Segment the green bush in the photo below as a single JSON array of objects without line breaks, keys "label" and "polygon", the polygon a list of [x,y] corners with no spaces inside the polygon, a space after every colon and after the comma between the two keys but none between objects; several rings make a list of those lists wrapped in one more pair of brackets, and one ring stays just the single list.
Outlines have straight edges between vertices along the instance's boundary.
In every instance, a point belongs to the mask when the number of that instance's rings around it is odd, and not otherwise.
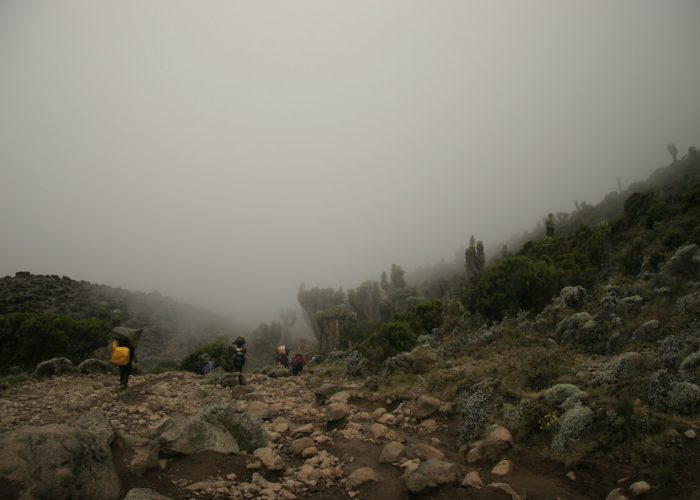
[{"label": "green bush", "polygon": [[433,300],[412,305],[405,311],[399,312],[394,315],[394,320],[408,323],[413,331],[418,335],[427,333],[431,333],[433,329],[441,327],[442,321],[442,303],[438,300]]},{"label": "green bush", "polygon": [[368,359],[375,362],[382,362],[386,359],[411,349],[416,343],[416,335],[411,329],[409,324],[404,322],[394,321],[382,324],[379,330],[373,333],[358,346],[358,350]]},{"label": "green bush", "polygon": [[556,271],[550,263],[544,260],[537,260],[523,255],[505,256],[487,269],[476,282],[469,299],[473,311],[481,313],[488,318],[500,320],[506,315],[513,316],[521,310],[541,310],[559,290],[560,286]]},{"label": "green bush", "polygon": [[180,368],[189,371],[196,371],[199,362],[200,356],[208,356],[208,359],[212,361],[215,367],[221,367],[226,371],[233,371],[233,356],[227,344],[222,341],[216,341],[199,348],[186,356],[181,363]]},{"label": "green bush", "polygon": [[97,349],[106,345],[110,336],[107,326],[100,320],[93,318],[76,320],[64,315],[52,313],[12,313],[0,315],[0,370],[4,371],[13,366],[18,366],[24,369],[30,370],[41,361],[58,357],[66,357],[76,364],[88,357]]}]

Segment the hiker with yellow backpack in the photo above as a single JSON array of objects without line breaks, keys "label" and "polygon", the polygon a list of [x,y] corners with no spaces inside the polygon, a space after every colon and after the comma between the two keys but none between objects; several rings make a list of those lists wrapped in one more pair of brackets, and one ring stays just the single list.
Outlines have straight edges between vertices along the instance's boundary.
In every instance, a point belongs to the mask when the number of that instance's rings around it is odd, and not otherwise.
[{"label": "hiker with yellow backpack", "polygon": [[125,327],[117,327],[112,330],[113,333],[111,363],[119,367],[120,379],[120,390],[125,390],[128,385],[128,381],[133,369],[133,363],[136,362],[136,347],[143,331]]}]

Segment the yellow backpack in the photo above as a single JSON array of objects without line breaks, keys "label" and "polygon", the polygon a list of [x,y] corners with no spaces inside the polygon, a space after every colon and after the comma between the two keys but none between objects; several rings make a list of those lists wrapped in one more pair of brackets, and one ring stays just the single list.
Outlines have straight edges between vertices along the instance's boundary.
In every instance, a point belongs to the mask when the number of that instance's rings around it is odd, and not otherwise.
[{"label": "yellow backpack", "polygon": [[128,365],[130,360],[130,353],[128,347],[119,347],[117,341],[112,341],[112,348],[111,363],[115,365],[122,366]]}]

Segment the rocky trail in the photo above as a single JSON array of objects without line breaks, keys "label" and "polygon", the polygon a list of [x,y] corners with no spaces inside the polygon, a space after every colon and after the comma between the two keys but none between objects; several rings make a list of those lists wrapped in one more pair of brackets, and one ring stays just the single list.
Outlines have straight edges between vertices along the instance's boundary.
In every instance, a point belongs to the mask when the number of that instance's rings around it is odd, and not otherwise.
[{"label": "rocky trail", "polygon": [[[328,383],[309,373],[298,377],[275,378],[248,373],[246,385],[239,385],[237,377],[228,373],[203,376],[180,372],[134,376],[127,391],[117,391],[117,377],[112,374],[62,376],[30,381],[0,391],[0,497],[5,498],[280,498],[379,498],[387,500],[415,497],[436,499],[459,498],[567,498],[572,499],[605,497],[611,484],[600,485],[597,477],[569,477],[563,466],[547,463],[527,448],[516,452],[509,430],[499,426],[485,439],[461,448],[456,439],[456,423],[448,405],[432,397],[416,395],[407,400],[377,399],[352,383]],[[615,485],[627,489],[633,478],[626,484]]]}]

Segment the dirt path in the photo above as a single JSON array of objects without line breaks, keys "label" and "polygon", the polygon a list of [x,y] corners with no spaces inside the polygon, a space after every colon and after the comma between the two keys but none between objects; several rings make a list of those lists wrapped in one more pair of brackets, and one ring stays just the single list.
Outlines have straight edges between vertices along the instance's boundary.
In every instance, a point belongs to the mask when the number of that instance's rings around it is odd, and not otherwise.
[{"label": "dirt path", "polygon": [[[507,493],[491,488],[475,489],[458,485],[468,471],[478,471],[484,483],[505,482],[522,498],[535,499],[558,498],[578,499],[591,498],[586,484],[569,481],[562,467],[544,461],[530,450],[511,458],[515,463],[515,471],[500,478],[489,473],[494,462],[467,464],[465,454],[454,439],[454,418],[437,412],[433,417],[438,426],[432,432],[419,434],[409,408],[411,402],[387,404],[386,435],[378,437],[372,434],[372,426],[381,420],[382,412],[372,415],[384,403],[366,397],[352,385],[337,387],[341,404],[345,393],[347,416],[333,422],[326,422],[327,403],[318,403],[314,380],[306,378],[273,379],[260,375],[249,375],[249,386],[244,390],[211,383],[215,379],[184,373],[135,376],[127,392],[116,391],[116,378],[112,376],[64,377],[31,382],[5,390],[0,396],[0,411],[4,431],[22,427],[60,421],[67,422],[81,413],[96,410],[105,416],[116,431],[147,439],[151,438],[162,423],[176,415],[193,416],[210,404],[228,404],[241,411],[255,407],[260,411],[274,451],[284,461],[284,469],[277,471],[269,470],[248,453],[223,454],[210,451],[188,454],[160,453],[161,468],[138,475],[132,470],[133,448],[125,444],[113,446],[114,463],[125,492],[133,488],[149,488],[172,498],[262,498],[271,490],[274,498],[360,498],[394,500],[416,497],[407,488],[403,475],[419,444],[428,445],[459,470],[458,480],[421,491],[419,497],[432,499],[473,498],[512,498]],[[407,455],[394,464],[379,462],[379,454],[391,439],[403,442]],[[345,484],[348,477],[365,466],[377,474],[372,480],[350,488]],[[309,437],[316,446],[304,451],[305,457],[291,451],[291,443],[303,435]],[[213,486],[198,493],[187,488],[198,482],[210,482]],[[273,432],[275,424],[287,424],[277,428],[284,432]]]}]

